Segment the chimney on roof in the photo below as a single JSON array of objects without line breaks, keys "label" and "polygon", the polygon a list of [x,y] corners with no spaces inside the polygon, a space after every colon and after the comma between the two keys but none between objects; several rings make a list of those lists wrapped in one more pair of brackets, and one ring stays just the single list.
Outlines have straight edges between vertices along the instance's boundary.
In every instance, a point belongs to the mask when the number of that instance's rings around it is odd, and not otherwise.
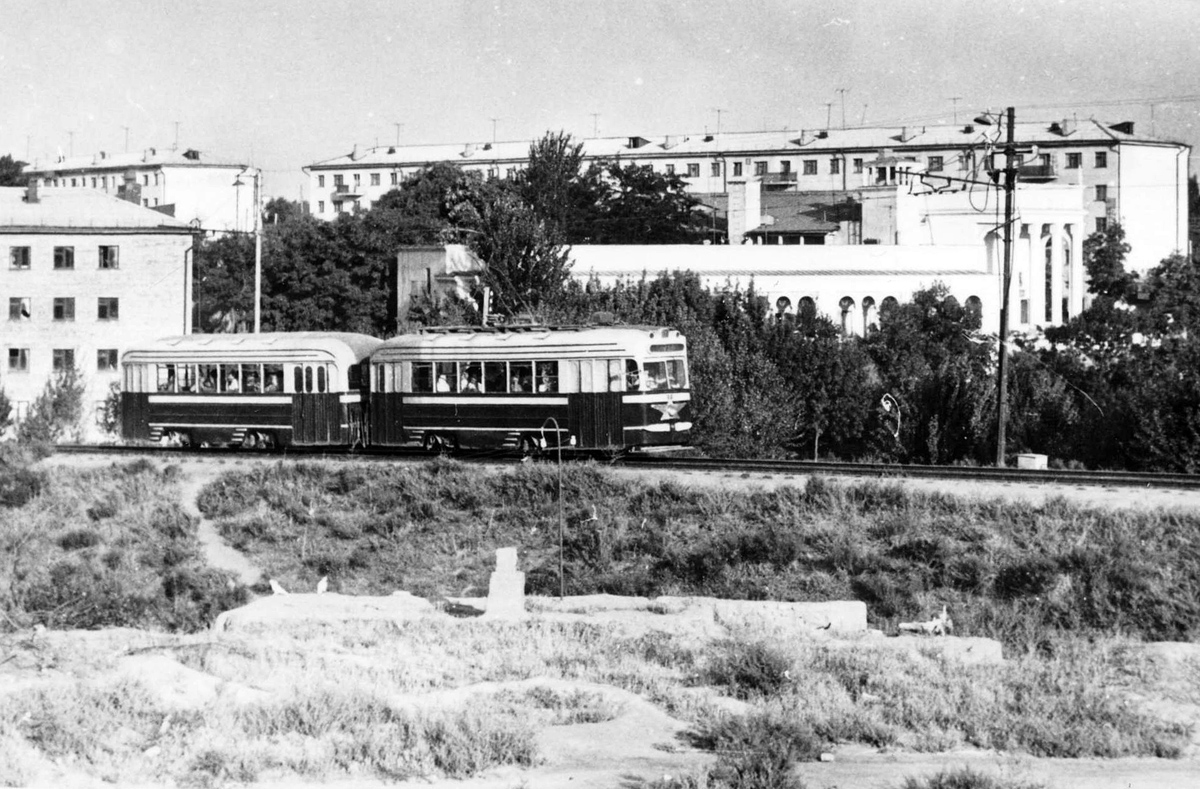
[{"label": "chimney on roof", "polygon": [[40,179],[36,177],[30,177],[27,182],[24,202],[31,204],[35,204],[39,202],[39,194],[38,190]]},{"label": "chimney on roof", "polygon": [[1134,132],[1135,125],[1133,121],[1124,121],[1110,126],[1111,129],[1120,133],[1132,135]]},{"label": "chimney on roof", "polygon": [[470,157],[475,153],[476,147],[476,143],[467,143],[464,145],[464,149],[461,155],[464,157]]},{"label": "chimney on roof", "polygon": [[192,149],[188,149],[184,151],[183,158],[194,161],[199,161],[200,157],[199,151]]},{"label": "chimney on roof", "polygon": [[963,129],[963,133],[968,134],[974,134],[975,128],[973,124],[967,124]]}]

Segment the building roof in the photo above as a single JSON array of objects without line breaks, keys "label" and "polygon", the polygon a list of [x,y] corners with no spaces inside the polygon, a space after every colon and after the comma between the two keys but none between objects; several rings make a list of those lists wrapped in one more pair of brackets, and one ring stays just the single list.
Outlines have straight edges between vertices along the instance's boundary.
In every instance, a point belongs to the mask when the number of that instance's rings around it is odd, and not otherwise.
[{"label": "building roof", "polygon": [[[580,139],[586,157],[635,159],[727,155],[831,153],[837,151],[862,151],[866,152],[966,148],[1002,144],[1004,129],[998,122],[988,126],[968,123],[954,125],[881,127],[669,135],[650,138],[638,136]],[[518,163],[527,160],[532,140],[373,147],[355,150],[348,154],[314,163],[308,169],[334,169],[415,166],[447,161],[462,163]],[[1041,121],[1015,123],[1014,137],[1020,143],[1058,147],[1062,146],[1125,143],[1189,147],[1185,144],[1135,132],[1132,121],[1108,125],[1094,119],[1049,122]]]},{"label": "building roof", "polygon": [[48,173],[127,169],[170,166],[189,167],[244,168],[248,165],[229,160],[219,160],[206,157],[202,152],[194,149],[162,149],[148,148],[142,151],[129,153],[116,153],[98,152],[94,154],[37,160],[23,168],[27,175],[42,175]]},{"label": "building roof", "polygon": [[[760,198],[760,214],[765,218],[770,216],[771,222],[747,230],[748,234],[826,234],[838,231],[840,221],[846,217],[848,210],[848,193],[810,193],[786,192],[762,192]],[[723,194],[711,196],[703,202],[715,208],[718,214],[725,214],[728,209],[728,197]]]},{"label": "building roof", "polygon": [[40,232],[52,229],[72,231],[139,230],[143,231],[188,233],[192,230],[187,224],[157,211],[142,207],[96,190],[41,190],[36,203],[27,202],[27,187],[1,187],[0,192],[0,233]]}]

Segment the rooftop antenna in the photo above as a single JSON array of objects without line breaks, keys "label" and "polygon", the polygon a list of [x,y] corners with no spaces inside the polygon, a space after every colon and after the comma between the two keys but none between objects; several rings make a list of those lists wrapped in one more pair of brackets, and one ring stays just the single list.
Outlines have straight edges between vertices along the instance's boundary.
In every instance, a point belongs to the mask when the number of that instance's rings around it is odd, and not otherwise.
[{"label": "rooftop antenna", "polygon": [[952,121],[954,125],[957,125],[957,114],[956,116],[957,103],[962,97],[957,96],[953,97],[950,97],[950,99],[953,103],[952,114]]},{"label": "rooftop antenna", "polygon": [[593,138],[598,138],[598,121],[599,113],[591,113],[591,117],[593,118]]},{"label": "rooftop antenna", "polygon": [[842,128],[846,129],[845,103],[845,94],[850,89],[844,88],[839,88],[835,90],[841,95],[842,117]]},{"label": "rooftop antenna", "polygon": [[867,103],[864,103],[863,106],[862,114],[860,122],[860,126],[865,126],[865,118],[868,105]]},{"label": "rooftop antenna", "polygon": [[399,146],[400,144],[400,134],[401,130],[404,126],[404,124],[398,122],[393,124],[396,129],[396,145]]},{"label": "rooftop antenna", "polygon": [[721,115],[726,111],[719,108],[713,108],[713,111],[717,113],[717,127],[716,132],[719,137],[721,130]]},{"label": "rooftop antenna", "polygon": [[828,129],[831,123],[831,112],[832,102],[826,102],[825,105],[827,109],[827,119],[825,128]]},{"label": "rooftop antenna", "polygon": [[493,127],[493,136],[492,141],[494,145],[496,141],[496,132],[497,124],[499,118],[492,117],[491,119]]},{"label": "rooftop antenna", "polygon": [[125,132],[125,147],[124,152],[128,154],[129,146],[129,135],[130,127],[126,126],[122,126]]}]

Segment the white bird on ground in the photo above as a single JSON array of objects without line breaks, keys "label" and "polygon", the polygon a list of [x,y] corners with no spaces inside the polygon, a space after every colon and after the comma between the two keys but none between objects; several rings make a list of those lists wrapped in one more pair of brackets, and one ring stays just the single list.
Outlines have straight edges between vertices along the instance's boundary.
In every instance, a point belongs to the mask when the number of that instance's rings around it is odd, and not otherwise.
[{"label": "white bird on ground", "polygon": [[273,594],[280,595],[285,595],[289,593],[274,579],[269,579],[269,584]]},{"label": "white bird on ground", "polygon": [[324,594],[327,590],[328,585],[328,581],[327,576],[323,576],[318,582],[316,588],[317,594]]}]

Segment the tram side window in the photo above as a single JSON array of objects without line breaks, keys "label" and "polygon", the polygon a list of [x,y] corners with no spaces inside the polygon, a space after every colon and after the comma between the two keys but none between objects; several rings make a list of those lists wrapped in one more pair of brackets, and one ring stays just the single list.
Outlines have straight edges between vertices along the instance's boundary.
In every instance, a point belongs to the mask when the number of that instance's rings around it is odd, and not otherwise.
[{"label": "tram side window", "polygon": [[325,366],[318,366],[316,370],[317,386],[317,392],[322,393],[326,392],[327,388],[327,372]]},{"label": "tram side window", "polygon": [[580,363],[577,359],[564,362],[560,369],[559,391],[566,393],[572,393],[582,391],[580,387]]},{"label": "tram side window", "polygon": [[536,362],[536,369],[537,391],[540,393],[553,393],[558,391],[559,385],[559,365],[557,361],[550,361],[546,362]]},{"label": "tram side window", "polygon": [[607,361],[608,369],[608,391],[613,392],[621,392],[626,390],[622,361],[618,359],[613,359]]},{"label": "tram side window", "polygon": [[172,392],[176,391],[176,373],[174,364],[161,364],[156,366],[156,389],[160,392]]},{"label": "tram side window", "polygon": [[510,391],[515,392],[529,392],[533,391],[533,366],[532,362],[511,362],[509,365],[510,381]]},{"label": "tram side window", "polygon": [[218,366],[211,364],[202,364],[198,365],[200,386],[200,392],[216,392],[218,387]]},{"label": "tram side window", "polygon": [[304,369],[304,392],[309,393],[313,392],[313,368],[307,365]]},{"label": "tram side window", "polygon": [[196,365],[177,365],[177,387],[179,392],[196,392],[198,387],[197,370]]},{"label": "tram side window", "polygon": [[263,391],[266,392],[282,392],[284,388],[283,365],[279,364],[264,364],[263,368],[265,385]]},{"label": "tram side window", "polygon": [[625,362],[627,389],[631,391],[637,391],[641,389],[641,377],[639,365],[634,359],[626,359]]},{"label": "tram side window", "polygon": [[453,362],[437,362],[435,365],[435,374],[436,378],[434,387],[436,392],[444,393],[457,391],[458,378],[457,377],[457,365]]},{"label": "tram side window", "polygon": [[501,393],[508,391],[508,382],[507,363],[500,361],[488,361],[483,363],[484,379],[484,392]]},{"label": "tram side window", "polygon": [[412,392],[425,393],[434,391],[434,364],[426,362],[414,362],[412,365]]},{"label": "tram side window", "polygon": [[257,393],[261,391],[261,378],[259,365],[253,364],[243,364],[241,367],[241,373],[242,387],[244,392]]},{"label": "tram side window", "polygon": [[301,393],[304,391],[303,378],[303,369],[300,365],[293,368],[293,391],[297,393]]},{"label": "tram side window", "polygon": [[221,391],[228,392],[237,392],[241,391],[241,379],[238,365],[234,364],[227,364],[222,366],[220,381],[221,383]]},{"label": "tram side window", "polygon": [[460,365],[459,391],[463,392],[478,393],[481,391],[481,365],[477,362],[470,362]]}]

